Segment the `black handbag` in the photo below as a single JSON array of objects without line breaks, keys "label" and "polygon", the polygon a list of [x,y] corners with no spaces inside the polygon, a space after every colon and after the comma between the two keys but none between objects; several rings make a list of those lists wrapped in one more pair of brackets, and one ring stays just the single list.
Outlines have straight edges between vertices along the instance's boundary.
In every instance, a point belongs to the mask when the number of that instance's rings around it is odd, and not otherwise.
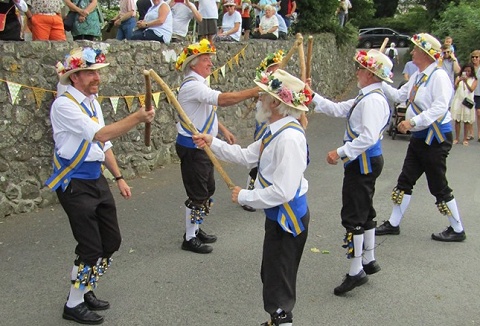
[{"label": "black handbag", "polygon": [[463,105],[469,109],[472,109],[473,108],[475,104],[473,100],[469,98],[465,97],[462,102],[462,106]]},{"label": "black handbag", "polygon": [[[63,22],[64,26],[64,30],[70,32],[72,29],[78,14],[78,13],[73,11],[69,11],[67,15],[64,17]],[[77,7],[80,2],[80,0],[75,4]]]}]

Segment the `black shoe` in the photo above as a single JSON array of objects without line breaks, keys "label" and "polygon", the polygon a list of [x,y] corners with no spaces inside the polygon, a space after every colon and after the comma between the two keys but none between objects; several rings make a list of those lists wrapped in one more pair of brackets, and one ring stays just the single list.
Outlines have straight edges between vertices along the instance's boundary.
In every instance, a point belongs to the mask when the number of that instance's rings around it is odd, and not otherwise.
[{"label": "black shoe", "polygon": [[389,221],[384,221],[384,223],[377,227],[376,227],[375,231],[375,235],[399,235],[400,233],[400,227],[398,226],[392,226]]},{"label": "black shoe", "polygon": [[432,233],[431,237],[434,240],[446,242],[460,242],[465,240],[466,239],[466,235],[464,231],[459,232],[459,233],[455,232],[451,226],[448,226],[443,232],[437,233]]},{"label": "black shoe", "polygon": [[214,235],[209,235],[200,228],[199,229],[197,235],[196,235],[199,240],[204,243],[213,243],[217,241],[217,237]]},{"label": "black shoe", "polygon": [[261,324],[261,326],[273,326],[290,325],[292,324],[293,316],[292,312],[288,313],[287,313],[283,311],[279,314],[275,313],[271,316],[271,320],[268,321]]},{"label": "black shoe", "polygon": [[255,212],[256,210],[256,209],[248,205],[242,205],[242,208],[247,211],[251,212]]},{"label": "black shoe", "polygon": [[181,247],[184,250],[192,251],[192,252],[205,254],[208,253],[212,252],[213,248],[211,246],[203,244],[198,238],[194,237],[188,241],[184,240]]},{"label": "black shoe", "polygon": [[104,318],[96,313],[89,310],[85,302],[83,302],[75,307],[71,308],[64,306],[63,318],[68,320],[72,320],[79,323],[84,324],[92,324],[94,325],[103,323]]},{"label": "black shoe", "polygon": [[90,291],[84,294],[84,301],[86,304],[89,310],[95,311],[108,309],[110,306],[109,302],[104,300],[97,299],[93,291]]},{"label": "black shoe", "polygon": [[334,289],[334,294],[336,295],[340,295],[350,291],[355,288],[355,287],[360,286],[368,282],[368,277],[363,269],[358,274],[354,276],[349,276],[351,275],[347,274],[342,284]]},{"label": "black shoe", "polygon": [[377,260],[374,260],[369,263],[365,265],[363,265],[363,269],[367,275],[371,275],[376,273],[380,271],[381,269],[380,265],[375,261]]}]

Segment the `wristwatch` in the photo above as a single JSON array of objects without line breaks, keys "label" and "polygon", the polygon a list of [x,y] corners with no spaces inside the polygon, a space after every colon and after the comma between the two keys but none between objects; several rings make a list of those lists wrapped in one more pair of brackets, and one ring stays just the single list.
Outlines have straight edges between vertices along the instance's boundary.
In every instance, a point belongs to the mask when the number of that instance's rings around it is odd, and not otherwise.
[{"label": "wristwatch", "polygon": [[415,120],[414,122],[413,118],[409,120],[410,125],[413,127],[417,126],[416,125]]}]

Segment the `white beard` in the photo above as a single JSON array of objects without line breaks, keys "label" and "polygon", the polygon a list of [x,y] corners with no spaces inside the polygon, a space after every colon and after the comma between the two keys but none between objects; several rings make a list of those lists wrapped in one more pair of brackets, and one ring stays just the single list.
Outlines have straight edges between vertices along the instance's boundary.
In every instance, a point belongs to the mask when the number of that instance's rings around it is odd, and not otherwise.
[{"label": "white beard", "polygon": [[262,123],[267,122],[270,117],[271,117],[272,113],[270,110],[266,109],[265,108],[263,102],[259,100],[256,105],[256,112],[257,110],[255,117],[258,123]]}]

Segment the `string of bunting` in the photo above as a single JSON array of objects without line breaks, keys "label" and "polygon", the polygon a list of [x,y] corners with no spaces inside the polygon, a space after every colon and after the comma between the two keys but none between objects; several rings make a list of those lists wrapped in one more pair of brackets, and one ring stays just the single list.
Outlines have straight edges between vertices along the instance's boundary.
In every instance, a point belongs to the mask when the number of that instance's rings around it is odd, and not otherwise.
[{"label": "string of bunting", "polygon": [[[17,83],[3,79],[0,79],[1,82],[5,82],[7,86],[7,90],[9,95],[11,104],[18,104],[18,96],[22,88],[31,89],[35,99],[36,105],[36,109],[39,109],[42,103],[46,93],[52,93],[55,98],[58,91],[40,88]],[[145,103],[145,97],[144,93],[139,95],[111,96],[98,96],[97,100],[101,104],[104,99],[109,99],[115,113],[116,113],[120,99],[123,99],[130,113],[135,99],[136,97],[142,107]],[[248,44],[234,55],[222,66],[213,71],[211,75],[215,81],[219,81],[219,75],[226,76],[226,64],[233,72],[233,63],[239,66],[239,59],[240,55],[245,60],[245,49],[247,48]],[[161,99],[161,94],[165,94],[165,92],[156,92],[151,95],[157,108]],[[206,78],[210,85],[210,75]],[[165,99],[169,102],[168,98],[165,95]]]}]

